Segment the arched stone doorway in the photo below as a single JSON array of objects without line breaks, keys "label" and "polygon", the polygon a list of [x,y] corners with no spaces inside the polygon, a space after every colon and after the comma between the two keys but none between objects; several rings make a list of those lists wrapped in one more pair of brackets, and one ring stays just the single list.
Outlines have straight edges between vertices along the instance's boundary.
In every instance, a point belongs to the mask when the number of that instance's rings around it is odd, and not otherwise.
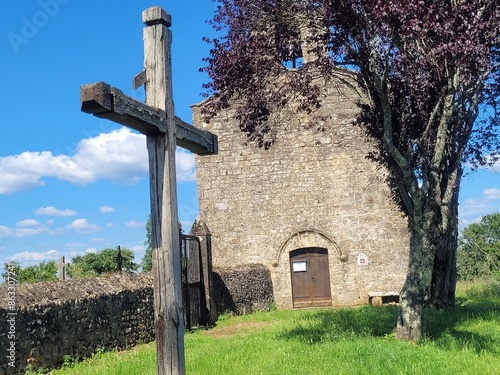
[{"label": "arched stone doorway", "polygon": [[331,306],[332,302],[328,256],[328,252],[327,248],[311,247],[295,249],[289,253],[292,290],[293,308],[308,307],[314,307]]}]

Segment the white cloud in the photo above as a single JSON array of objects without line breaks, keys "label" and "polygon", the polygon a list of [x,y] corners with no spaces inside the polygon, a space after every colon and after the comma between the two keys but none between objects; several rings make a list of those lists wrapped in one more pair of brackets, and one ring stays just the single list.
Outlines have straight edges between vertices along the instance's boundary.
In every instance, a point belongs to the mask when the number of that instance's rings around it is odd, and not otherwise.
[{"label": "white cloud", "polygon": [[77,215],[77,211],[67,209],[65,210],[60,210],[52,206],[49,206],[45,207],[41,207],[35,210],[35,214],[40,216],[44,215],[53,216],[65,217],[66,216],[72,216]]},{"label": "white cloud", "polygon": [[49,228],[45,226],[37,226],[39,227],[27,228],[21,228],[15,229],[15,236],[18,237],[23,237],[32,236],[40,234],[49,232]]},{"label": "white cloud", "polygon": [[3,238],[11,236],[13,232],[11,229],[5,226],[0,226],[0,238]]},{"label": "white cloud", "polygon": [[11,257],[11,260],[19,262],[38,262],[45,261],[54,260],[58,259],[59,252],[55,250],[50,250],[44,253],[34,252],[23,252],[15,254]]},{"label": "white cloud", "polygon": [[145,254],[145,246],[143,245],[135,245],[137,246],[130,247],[128,248],[134,252],[134,259],[136,263],[140,263]]},{"label": "white cloud", "polygon": [[148,163],[145,136],[133,132],[129,129],[123,127],[109,133],[102,133],[96,137],[84,139],[79,142],[75,155],[70,158],[75,167],[71,174],[65,174],[59,178],[73,183],[84,185],[99,179],[107,179],[116,183],[133,184],[138,182],[140,178],[147,175],[148,167]]},{"label": "white cloud", "polygon": [[486,199],[467,199],[463,203],[459,205],[459,215],[463,221],[467,224],[475,220],[478,216],[481,217],[483,212],[484,212],[488,209],[488,205]]},{"label": "white cloud", "polygon": [[58,227],[59,228],[51,229],[49,232],[49,234],[54,235],[64,235],[65,233],[65,232],[64,228]]},{"label": "white cloud", "polygon": [[176,173],[178,181],[193,181],[196,179],[195,166],[195,158],[193,154],[183,149],[178,148],[176,152]]},{"label": "white cloud", "polygon": [[71,223],[67,225],[67,229],[71,229],[81,234],[86,234],[95,232],[100,231],[100,227],[97,225],[91,224],[85,219],[76,219]]},{"label": "white cloud", "polygon": [[[488,170],[497,173],[499,173],[500,169],[500,159],[498,160],[490,166],[483,166],[479,168],[481,169]],[[489,164],[492,160],[491,155],[485,158]]]},{"label": "white cloud", "polygon": [[141,222],[133,221],[134,220],[127,222],[125,225],[130,228],[145,228],[146,224],[146,222]]},{"label": "white cloud", "polygon": [[20,238],[30,236],[46,233],[56,234],[56,232],[50,232],[50,224],[46,225],[42,224],[34,219],[26,219],[16,223],[17,228],[9,228],[5,226],[0,226],[0,238],[12,237],[16,237]]},{"label": "white cloud", "polygon": [[101,207],[100,208],[100,212],[103,213],[111,213],[115,211],[115,209],[113,207],[109,206],[103,206]]},{"label": "white cloud", "polygon": [[66,243],[64,246],[69,249],[82,248],[86,247],[87,245],[88,244],[80,243]]},{"label": "white cloud", "polygon": [[498,188],[493,188],[491,189],[485,189],[483,192],[484,195],[487,200],[495,200],[500,199],[500,189]]},{"label": "white cloud", "polygon": [[144,245],[137,245],[132,247],[129,249],[135,252],[133,253],[144,253],[146,248],[145,247]]},{"label": "white cloud", "polygon": [[[122,127],[109,133],[102,133],[97,136],[81,140],[78,144],[74,155],[53,155],[51,151],[35,152],[23,152],[23,154],[0,157],[0,194],[10,194],[17,191],[31,189],[45,185],[44,178],[50,177],[80,185],[85,185],[103,179],[122,184],[135,184],[142,178],[146,178],[148,174],[148,159],[145,138],[146,136],[132,132],[129,128]],[[176,165],[178,181],[191,181],[195,179],[195,169],[194,155],[183,149],[177,149],[176,154]]]},{"label": "white cloud", "polygon": [[16,223],[16,226],[20,227],[33,226],[37,226],[41,225],[37,220],[31,219],[27,219],[20,221]]},{"label": "white cloud", "polygon": [[32,153],[26,152],[16,156],[0,157],[0,173],[3,177],[0,181],[0,194],[9,194],[16,191],[30,189],[39,186],[43,186],[44,182],[40,180],[40,171],[37,170],[40,164],[50,159],[51,153]]},{"label": "white cloud", "polygon": [[479,222],[483,216],[491,213],[500,211],[500,188],[490,188],[488,189],[483,189],[481,198],[470,199],[466,199],[463,203],[459,205],[459,215],[462,222],[465,226],[471,223]]}]

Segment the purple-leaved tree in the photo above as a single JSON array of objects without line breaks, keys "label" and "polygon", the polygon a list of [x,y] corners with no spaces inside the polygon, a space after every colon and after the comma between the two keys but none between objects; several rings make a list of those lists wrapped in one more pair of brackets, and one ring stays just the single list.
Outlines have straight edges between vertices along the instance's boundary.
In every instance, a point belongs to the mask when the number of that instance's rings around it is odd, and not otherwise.
[{"label": "purple-leaved tree", "polygon": [[317,75],[332,81],[347,70],[352,71],[365,100],[361,101],[358,123],[377,144],[380,151],[374,157],[389,169],[395,199],[407,215],[410,238],[410,249],[407,277],[401,293],[395,334],[403,340],[420,339],[423,309],[429,304],[441,307],[451,306],[455,302],[458,195],[464,162],[476,167],[496,162],[499,151],[500,37],[500,7],[496,0],[219,0],[219,5],[212,23],[223,35],[210,41],[212,48],[204,70],[212,80],[205,86],[211,98],[206,109],[207,119],[235,101],[240,102],[236,113],[242,130],[262,147],[271,147],[273,141],[269,115],[293,100],[299,110],[311,112],[321,104]]}]

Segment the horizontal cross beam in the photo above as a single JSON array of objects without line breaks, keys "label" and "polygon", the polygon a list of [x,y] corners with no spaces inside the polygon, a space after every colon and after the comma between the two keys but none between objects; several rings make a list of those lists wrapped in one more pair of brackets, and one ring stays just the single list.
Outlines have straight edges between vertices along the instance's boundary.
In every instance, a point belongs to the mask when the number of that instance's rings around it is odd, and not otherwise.
[{"label": "horizontal cross beam", "polygon": [[[158,135],[166,132],[166,115],[165,111],[149,106],[126,95],[118,89],[111,87],[109,84],[101,82],[81,86],[81,110],[98,117],[107,119],[134,129],[145,135]],[[177,145],[199,155],[217,154],[218,150],[218,140],[216,135],[194,127],[175,116],[175,127],[176,141]]]}]

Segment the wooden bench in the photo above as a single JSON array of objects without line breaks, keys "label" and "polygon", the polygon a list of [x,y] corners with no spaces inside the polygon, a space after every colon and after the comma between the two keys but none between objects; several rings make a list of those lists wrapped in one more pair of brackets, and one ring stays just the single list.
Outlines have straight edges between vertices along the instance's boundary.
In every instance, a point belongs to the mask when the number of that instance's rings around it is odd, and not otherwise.
[{"label": "wooden bench", "polygon": [[394,303],[399,303],[399,294],[401,294],[397,291],[390,291],[386,292],[369,292],[368,295],[368,300],[369,304],[371,304],[375,306],[379,306],[383,304]]}]

